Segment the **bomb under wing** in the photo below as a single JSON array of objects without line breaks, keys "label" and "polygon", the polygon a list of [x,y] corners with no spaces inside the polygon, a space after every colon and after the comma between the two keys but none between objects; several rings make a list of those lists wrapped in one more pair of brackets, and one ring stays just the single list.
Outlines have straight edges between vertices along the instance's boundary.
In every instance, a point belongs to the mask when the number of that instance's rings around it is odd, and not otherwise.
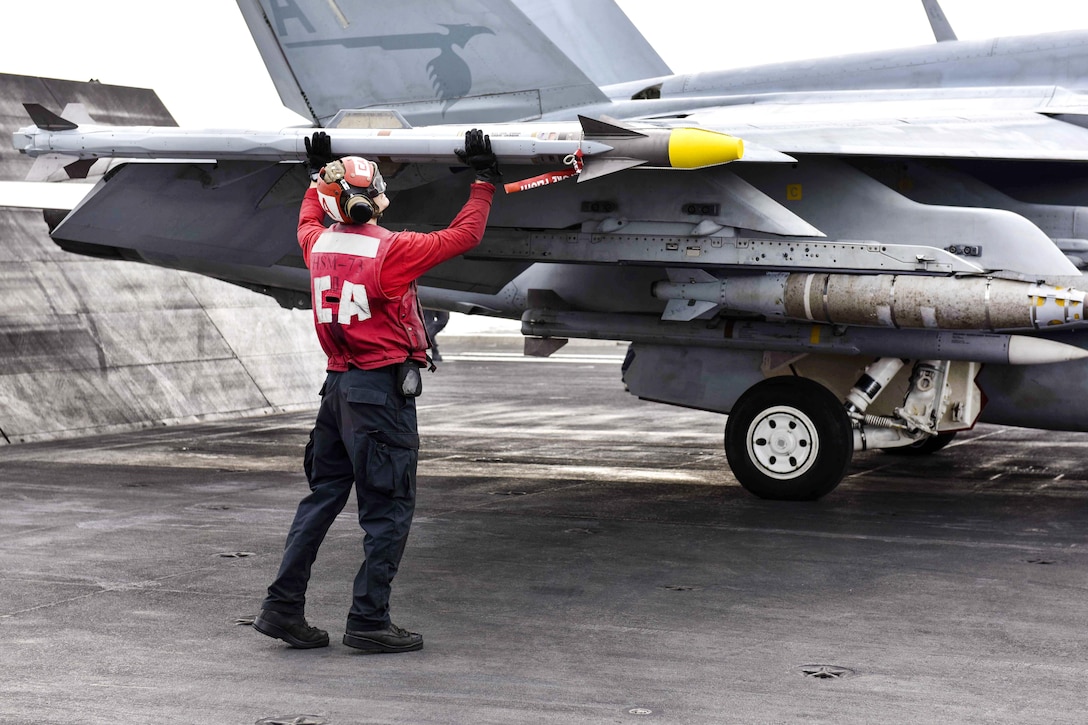
[{"label": "bomb under wing", "polygon": [[1016,331],[1088,327],[1085,318],[1085,293],[1076,289],[988,277],[967,277],[957,278],[914,275],[859,275],[816,273],[778,273],[755,277],[736,277],[714,282],[679,283],[662,281],[655,284],[652,294],[664,300],[693,300],[716,304],[729,309],[821,323],[892,328],[945,330]]},{"label": "bomb under wing", "polygon": [[1052,364],[1088,358],[1088,350],[1058,341],[1018,334],[983,332],[903,329],[899,330],[854,326],[833,329],[830,325],[771,322],[733,322],[720,326],[669,322],[640,315],[619,316],[610,314],[533,309],[522,315],[522,333],[530,337],[563,339],[576,338],[604,339],[646,343],[820,354],[952,360],[1014,365]]}]

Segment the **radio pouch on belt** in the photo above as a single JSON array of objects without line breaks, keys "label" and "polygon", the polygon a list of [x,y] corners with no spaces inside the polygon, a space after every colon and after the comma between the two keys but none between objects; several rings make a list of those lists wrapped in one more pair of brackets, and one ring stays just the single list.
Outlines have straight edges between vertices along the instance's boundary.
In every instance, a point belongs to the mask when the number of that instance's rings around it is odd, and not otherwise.
[{"label": "radio pouch on belt", "polygon": [[422,392],[422,379],[419,365],[411,359],[397,365],[396,371],[398,388],[405,397],[418,397]]}]

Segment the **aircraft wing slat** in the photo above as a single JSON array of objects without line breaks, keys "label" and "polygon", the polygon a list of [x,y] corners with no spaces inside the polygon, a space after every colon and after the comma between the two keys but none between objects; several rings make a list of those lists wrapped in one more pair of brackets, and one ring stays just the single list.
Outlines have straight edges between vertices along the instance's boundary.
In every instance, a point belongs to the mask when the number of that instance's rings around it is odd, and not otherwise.
[{"label": "aircraft wing slat", "polygon": [[1083,94],[1060,86],[1026,86],[1018,87],[951,88],[922,91],[917,89],[877,89],[853,91],[785,92],[696,97],[684,99],[663,99],[659,113],[667,112],[702,127],[738,136],[754,147],[759,145],[783,154],[814,154],[946,157],[1080,161],[1088,158],[1088,105]]},{"label": "aircraft wing slat", "polygon": [[952,158],[986,158],[1016,160],[1088,161],[1088,129],[1035,113],[1024,114],[995,118],[936,117],[871,120],[861,121],[845,116],[839,121],[825,120],[808,124],[795,123],[753,122],[733,124],[717,119],[705,126],[742,137],[749,143],[761,145],[787,155],[804,154],[947,157]]}]

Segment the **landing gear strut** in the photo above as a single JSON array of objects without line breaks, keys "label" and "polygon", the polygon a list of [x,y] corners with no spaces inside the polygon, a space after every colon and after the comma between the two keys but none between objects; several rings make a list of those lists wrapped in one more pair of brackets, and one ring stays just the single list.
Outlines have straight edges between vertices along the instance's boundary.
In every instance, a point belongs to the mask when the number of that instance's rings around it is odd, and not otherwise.
[{"label": "landing gear strut", "polygon": [[955,431],[938,433],[938,434],[921,439],[908,446],[882,449],[882,452],[888,454],[912,456],[928,455],[937,452],[945,447],[954,440],[957,434]]}]

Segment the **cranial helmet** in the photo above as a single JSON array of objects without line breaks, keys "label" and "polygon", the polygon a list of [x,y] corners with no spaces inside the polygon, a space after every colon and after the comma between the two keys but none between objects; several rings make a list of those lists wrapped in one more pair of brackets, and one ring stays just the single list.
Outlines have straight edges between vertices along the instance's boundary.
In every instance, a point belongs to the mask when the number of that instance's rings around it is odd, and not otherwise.
[{"label": "cranial helmet", "polygon": [[375,163],[357,156],[348,156],[328,163],[320,172],[317,184],[317,190],[320,203],[325,212],[336,221],[344,223],[365,223],[377,214],[377,209],[372,200],[385,192],[386,184]]}]

